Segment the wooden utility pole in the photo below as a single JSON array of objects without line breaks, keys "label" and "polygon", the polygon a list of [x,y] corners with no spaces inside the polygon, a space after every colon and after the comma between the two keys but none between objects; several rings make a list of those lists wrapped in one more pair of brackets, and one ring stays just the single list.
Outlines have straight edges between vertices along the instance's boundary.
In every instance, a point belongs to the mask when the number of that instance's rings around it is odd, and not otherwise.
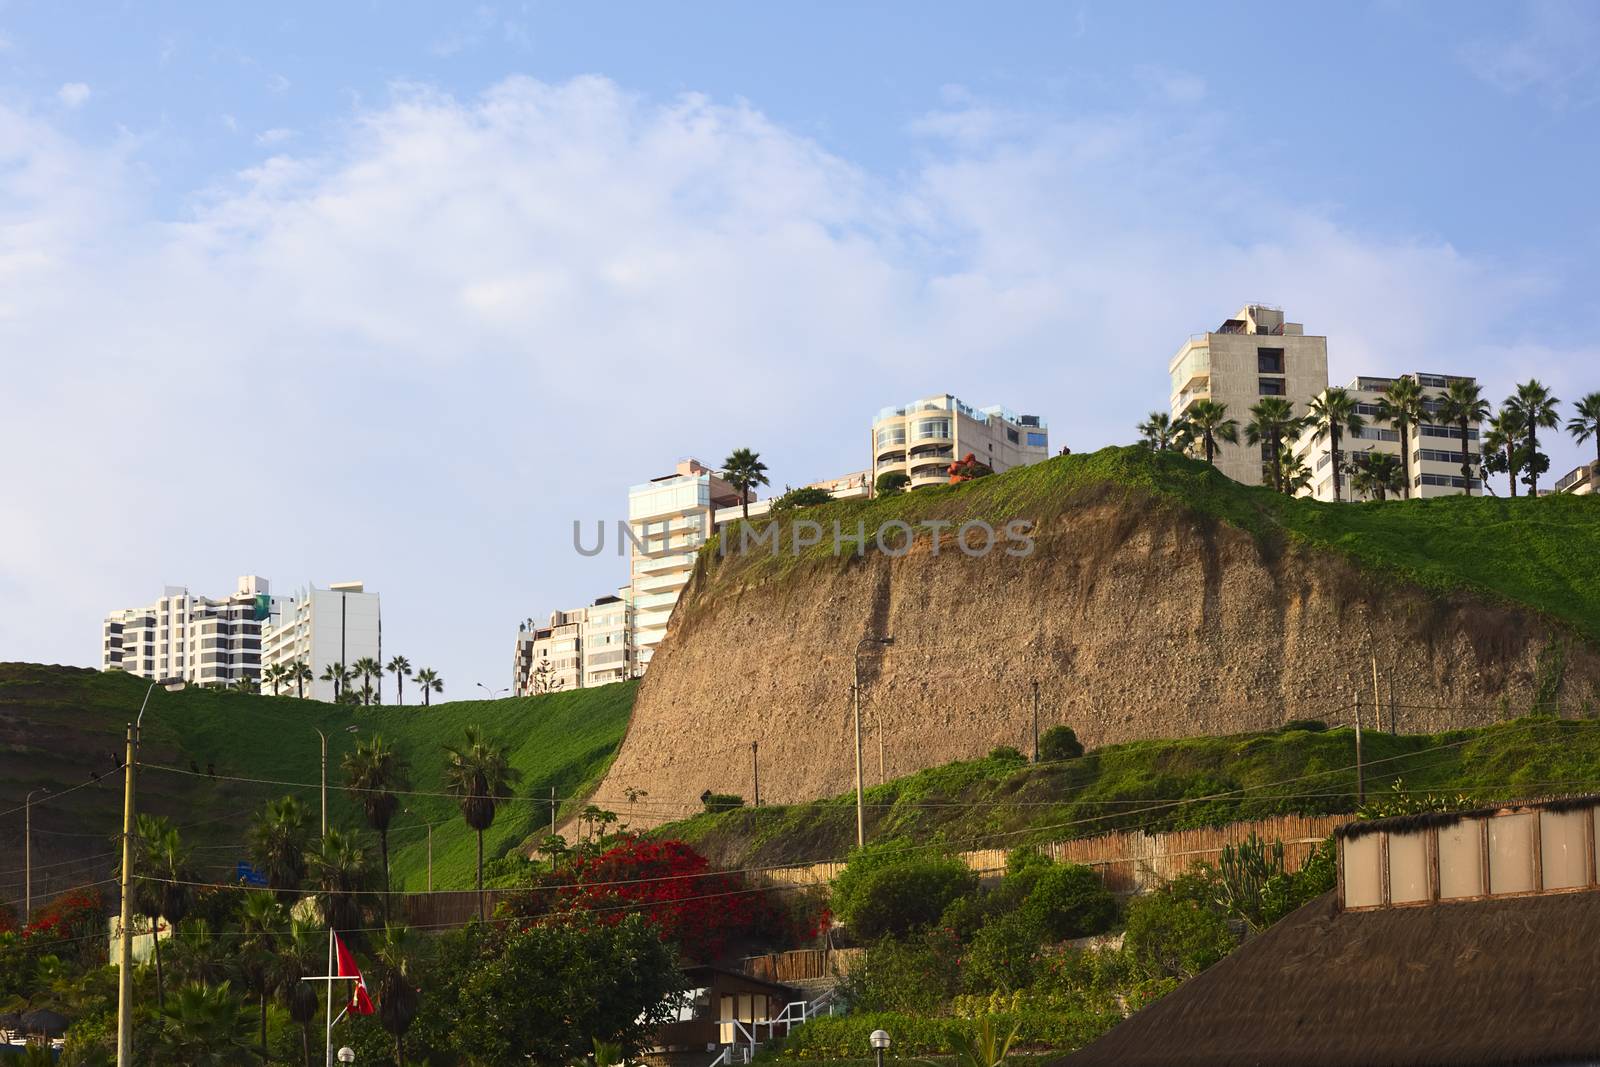
[{"label": "wooden utility pole", "polygon": [[860,695],[859,656],[857,656],[853,674],[852,694],[853,698],[856,812],[857,849],[864,847],[864,797],[862,777],[862,741]]},{"label": "wooden utility pole", "polygon": [[133,1067],[133,1010],[132,907],[131,882],[134,824],[135,756],[137,740],[137,727],[129,723],[126,733],[125,766],[125,785],[120,883],[120,957],[119,961],[117,1067]]},{"label": "wooden utility pole", "polygon": [[760,802],[758,741],[751,741],[753,789],[753,807],[760,807]]},{"label": "wooden utility pole", "polygon": [[[1380,705],[1379,673],[1374,646],[1372,650],[1372,673],[1375,725],[1381,732],[1382,726],[1382,721]],[[1393,732],[1393,724],[1391,715],[1391,732]]]},{"label": "wooden utility pole", "polygon": [[550,832],[553,837],[556,833],[557,817],[557,808],[556,787],[552,785],[550,799]]},{"label": "wooden utility pole", "polygon": [[1354,706],[1355,722],[1355,750],[1357,799],[1358,805],[1364,804],[1364,776],[1362,750],[1362,726],[1360,712],[1360,705],[1358,701]]},{"label": "wooden utility pole", "polygon": [[1032,683],[1033,716],[1032,733],[1032,761],[1037,764],[1040,760],[1039,745],[1039,683],[1036,678]]}]

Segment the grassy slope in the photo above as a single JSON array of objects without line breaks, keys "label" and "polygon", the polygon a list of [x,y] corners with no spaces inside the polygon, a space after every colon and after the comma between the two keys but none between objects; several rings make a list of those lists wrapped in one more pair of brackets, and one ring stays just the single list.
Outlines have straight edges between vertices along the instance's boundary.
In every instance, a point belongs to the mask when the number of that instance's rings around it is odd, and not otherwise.
[{"label": "grassy slope", "polygon": [[[1213,825],[1280,814],[1324,814],[1355,810],[1354,738],[1351,729],[1320,731],[1286,728],[1276,732],[1171,741],[1144,741],[1105,747],[1077,760],[1034,766],[993,758],[947,764],[866,790],[869,836],[875,840],[946,841],[958,848],[1009,847],[1136,827],[1151,831]],[[1393,735],[1366,730],[1363,741],[1368,798],[1386,793],[1398,777],[1407,789],[1487,801],[1600,790],[1600,721],[1526,717],[1487,728],[1436,735]],[[854,793],[815,802],[701,815],[658,829],[658,835],[686,839],[729,865],[798,863],[843,858],[854,842]],[[1241,793],[1221,799],[1197,799],[1242,789]]]},{"label": "grassy slope", "polygon": [[[983,519],[997,526],[1016,516],[1045,521],[1099,492],[1126,492],[1161,505],[1190,508],[1242,528],[1269,542],[1295,541],[1337,552],[1356,562],[1440,591],[1467,590],[1531,607],[1568,624],[1592,640],[1600,640],[1600,542],[1600,497],[1553,496],[1541,498],[1445,497],[1428,500],[1333,504],[1286,497],[1266,489],[1239,485],[1198,461],[1133,446],[1059,458],[959,485],[930,487],[893,497],[828,503],[803,512],[830,530],[835,519],[848,534],[863,522],[868,532],[895,518],[915,524],[924,518]],[[829,561],[833,545],[830,536],[796,560],[786,553],[775,559],[764,553],[717,563],[715,542],[707,548],[703,565],[751,579],[778,577]],[[782,518],[757,520],[760,527]]]},{"label": "grassy slope", "polygon": [[[548,823],[550,788],[569,798],[596,781],[613,755],[627,724],[637,683],[532,698],[448,702],[430,708],[385,706],[360,709],[295,699],[193,690],[170,694],[157,689],[145,719],[145,760],[187,770],[192,759],[203,771],[213,763],[218,774],[304,783],[317,782],[321,748],[314,728],[321,727],[330,738],[330,817],[335,824],[356,824],[360,814],[342,790],[339,762],[359,737],[381,732],[411,759],[414,790],[440,792],[444,743],[457,740],[468,724],[509,746],[511,763],[522,772],[517,801],[503,809],[485,840],[486,856],[495,857]],[[71,786],[114,768],[125,724],[136,714],[146,684],[122,674],[20,664],[0,664],[0,810],[12,807],[35,785]],[[140,808],[162,814],[182,825],[214,875],[243,856],[238,845],[246,819],[269,797],[293,790],[316,810],[317,789],[219,781],[151,769],[139,779]],[[78,847],[79,856],[104,851],[120,817],[120,779],[110,778],[36,810],[36,821],[53,847]],[[470,887],[476,846],[449,797],[410,797],[407,805],[433,821],[435,888]],[[391,834],[396,887],[423,888],[426,836],[418,817],[401,813]],[[10,875],[0,877],[0,900],[10,897]]]}]

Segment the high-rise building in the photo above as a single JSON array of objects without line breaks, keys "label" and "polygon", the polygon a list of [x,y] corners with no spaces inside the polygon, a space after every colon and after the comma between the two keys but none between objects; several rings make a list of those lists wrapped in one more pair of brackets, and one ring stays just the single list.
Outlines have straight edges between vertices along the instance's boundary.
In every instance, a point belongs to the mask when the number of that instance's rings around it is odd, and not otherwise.
[{"label": "high-rise building", "polygon": [[[1424,498],[1482,491],[1481,477],[1462,478],[1462,431],[1458,424],[1425,422],[1408,429],[1410,457],[1400,457],[1400,431],[1377,418],[1384,392],[1397,378],[1359,376],[1346,387],[1366,425],[1358,434],[1342,433],[1340,447],[1343,463],[1360,462],[1364,453],[1387,454],[1401,461],[1405,481],[1411,485],[1411,498]],[[1316,427],[1307,427],[1293,446],[1295,453],[1313,473],[1310,486],[1300,494],[1327,501],[1334,501],[1332,440],[1315,441]],[[1437,413],[1451,381],[1476,381],[1471,377],[1414,372],[1400,376],[1414,380],[1420,385],[1425,410]],[[1476,421],[1469,424],[1465,445],[1470,466],[1477,470],[1479,427]],[[1354,491],[1350,474],[1341,472],[1341,500],[1362,500],[1370,497]]]},{"label": "high-rise building", "polygon": [[518,695],[534,695],[541,692],[595,687],[633,677],[631,587],[623,587],[618,594],[600,597],[587,607],[553,612],[545,624],[529,619],[520,625],[514,657],[513,692]]},{"label": "high-rise building", "polygon": [[949,465],[970,455],[997,473],[1050,457],[1047,424],[1038,415],[1018,415],[1003,407],[973,408],[951,395],[943,394],[880,410],[873,422],[871,434],[874,479],[893,470],[907,474],[912,488],[949,482]]},{"label": "high-rise building", "polygon": [[[263,632],[263,666],[303,664],[311,669],[314,678],[304,686],[306,698],[332,701],[335,697],[335,682],[321,678],[328,665],[341,662],[347,669],[356,661],[369,656],[382,664],[380,602],[378,593],[365,591],[361,581],[335,583],[325,589],[308,586],[280,602]],[[285,692],[299,692],[298,687],[291,684]]]},{"label": "high-rise building", "polygon": [[1207,399],[1226,405],[1228,417],[1237,421],[1241,430],[1238,443],[1217,442],[1216,468],[1241,484],[1263,485],[1263,464],[1267,446],[1247,444],[1242,428],[1249,419],[1249,409],[1265,396],[1282,396],[1292,403],[1295,416],[1305,415],[1309,401],[1328,387],[1326,337],[1304,334],[1302,324],[1285,321],[1283,309],[1251,303],[1211,332],[1190,336],[1169,363],[1171,386],[1170,411],[1174,420],[1185,415],[1197,400]]},{"label": "high-rise building", "polygon": [[259,681],[263,665],[263,629],[279,602],[269,595],[269,580],[258,576],[242,576],[233,595],[216,599],[192,595],[186,587],[166,586],[161,597],[150,607],[113,611],[103,623],[102,669],[118,669],[149,679],[179,678],[194,685],[229,685],[241,679]]},{"label": "high-rise building", "polygon": [[633,611],[635,670],[643,672],[665,634],[672,610],[689,579],[699,547],[713,533],[715,511],[741,503],[741,495],[715,472],[691,457],[678,462],[675,471],[629,489],[630,582]]}]

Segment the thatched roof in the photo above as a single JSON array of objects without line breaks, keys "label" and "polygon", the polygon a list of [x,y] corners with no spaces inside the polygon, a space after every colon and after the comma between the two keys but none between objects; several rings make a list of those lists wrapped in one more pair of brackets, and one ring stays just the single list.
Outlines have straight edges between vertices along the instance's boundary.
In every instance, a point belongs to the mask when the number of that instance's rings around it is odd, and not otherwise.
[{"label": "thatched roof", "polygon": [[1113,1028],[1106,1036],[1060,1062],[1061,1067],[1212,1067],[1496,1067],[1600,1061],[1600,972],[1595,955],[1600,939],[1600,891],[1588,891],[1338,912],[1333,892],[1320,897],[1164,998]]},{"label": "thatched roof", "polygon": [[1488,818],[1508,809],[1537,809],[1560,812],[1600,806],[1600,795],[1587,794],[1576,796],[1526,800],[1498,804],[1475,809],[1450,812],[1429,812],[1395,816],[1371,820],[1353,820],[1335,828],[1334,835],[1344,839],[1353,839],[1381,831],[1392,833],[1412,833],[1434,827],[1449,827],[1467,819]]}]

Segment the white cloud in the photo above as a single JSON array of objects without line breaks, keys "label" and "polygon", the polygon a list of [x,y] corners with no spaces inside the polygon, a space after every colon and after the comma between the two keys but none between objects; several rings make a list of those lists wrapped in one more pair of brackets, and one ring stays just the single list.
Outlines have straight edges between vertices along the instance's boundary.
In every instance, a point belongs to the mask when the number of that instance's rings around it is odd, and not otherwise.
[{"label": "white cloud", "polygon": [[89,100],[91,95],[91,87],[84,82],[70,82],[62,85],[57,92],[57,98],[62,104],[71,109],[75,109],[81,106]]},{"label": "white cloud", "polygon": [[693,95],[652,103],[597,77],[555,85],[514,77],[467,101],[414,85],[363,111],[319,153],[282,151],[196,197],[181,221],[147,217],[136,160],[78,145],[42,120],[0,107],[0,345],[9,387],[30,400],[0,423],[0,455],[29,457],[6,473],[11,510],[0,531],[0,649],[15,658],[94,662],[101,612],[147,599],[164,582],[223,590],[237,573],[265,573],[282,584],[361,577],[384,595],[386,645],[444,671],[458,693],[503,671],[509,622],[603,593],[625,577],[617,559],[581,560],[570,549],[570,520],[617,517],[626,490],[691,452],[713,462],[739,444],[759,448],[780,487],[864,467],[865,426],[877,407],[935,391],[1048,415],[1056,442],[1080,450],[1131,438],[1133,422],[1167,401],[1166,361],[1181,339],[1253,299],[1273,299],[1329,340],[1335,375],[1420,367],[1483,374],[1497,397],[1527,365],[1570,392],[1596,352],[1500,346],[1558,282],[1466,255],[1439,240],[1362,234],[1218,164],[1213,118],[1182,107],[1054,121],[964,99],[922,121],[922,163],[892,180],[878,179],[752,110]]},{"label": "white cloud", "polygon": [[1536,0],[1526,5],[1523,30],[1514,36],[1483,39],[1468,43],[1460,51],[1462,61],[1479,77],[1507,93],[1531,92],[1553,107],[1593,105],[1600,97],[1600,14],[1592,4],[1566,0]]},{"label": "white cloud", "polygon": [[266,146],[281,145],[297,136],[297,131],[285,128],[272,128],[260,132],[256,137],[256,142],[261,145]]}]

